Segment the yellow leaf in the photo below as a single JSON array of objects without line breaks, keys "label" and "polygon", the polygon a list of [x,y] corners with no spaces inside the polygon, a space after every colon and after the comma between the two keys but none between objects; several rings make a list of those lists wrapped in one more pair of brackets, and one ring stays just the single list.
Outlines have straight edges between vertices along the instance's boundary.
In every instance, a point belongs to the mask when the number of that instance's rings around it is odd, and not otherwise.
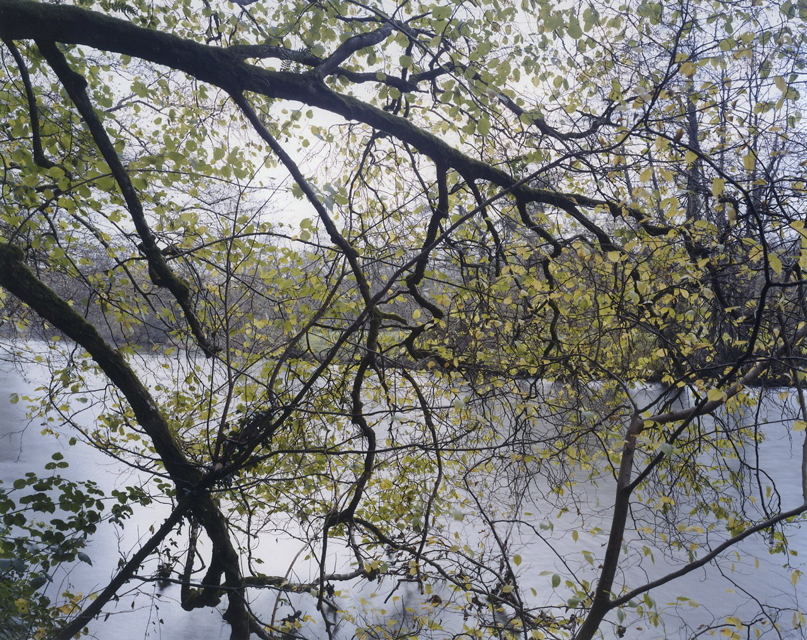
[{"label": "yellow leaf", "polygon": [[647,182],[651,180],[653,175],[653,167],[649,167],[643,171],[640,176],[640,181],[645,182]]},{"label": "yellow leaf", "polygon": [[617,251],[608,251],[607,256],[608,260],[615,263],[620,261],[621,254]]},{"label": "yellow leaf", "polygon": [[725,180],[721,178],[718,178],[713,181],[712,186],[712,195],[716,198],[721,196],[725,188]]},{"label": "yellow leaf", "polygon": [[725,397],[724,393],[718,389],[710,389],[707,396],[709,401],[722,401]]},{"label": "yellow leaf", "polygon": [[515,554],[513,557],[513,563],[517,566],[519,566],[520,565],[522,561],[522,557],[518,554]]},{"label": "yellow leaf", "polygon": [[753,153],[749,153],[743,157],[743,165],[747,172],[752,172],[755,166],[756,159]]},{"label": "yellow leaf", "polygon": [[796,432],[804,431],[807,427],[807,422],[800,420],[798,420],[793,422],[793,431]]},{"label": "yellow leaf", "polygon": [[782,270],[782,264],[780,259],[775,255],[769,253],[769,263],[772,270],[777,274],[781,274]]},{"label": "yellow leaf", "polygon": [[728,221],[730,225],[734,225],[736,222],[736,214],[737,214],[736,210],[732,204],[728,203],[726,207],[726,213]]},{"label": "yellow leaf", "polygon": [[691,151],[687,151],[685,155],[685,161],[687,165],[691,165],[692,164],[697,160],[698,156],[695,152]]}]

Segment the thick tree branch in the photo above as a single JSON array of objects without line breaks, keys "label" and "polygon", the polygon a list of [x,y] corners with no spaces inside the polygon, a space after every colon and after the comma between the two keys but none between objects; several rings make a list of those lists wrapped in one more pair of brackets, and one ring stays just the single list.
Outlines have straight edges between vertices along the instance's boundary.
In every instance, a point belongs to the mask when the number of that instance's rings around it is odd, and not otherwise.
[{"label": "thick tree branch", "polygon": [[[8,39],[35,39],[83,45],[136,57],[182,71],[200,80],[220,87],[232,95],[254,92],[270,98],[293,100],[337,114],[349,120],[356,120],[404,141],[439,164],[455,169],[468,180],[483,180],[511,190],[515,197],[526,202],[538,202],[564,210],[596,235],[605,251],[618,248],[608,235],[582,213],[578,207],[597,207],[604,202],[579,195],[572,196],[549,190],[531,187],[488,163],[474,159],[404,118],[387,112],[351,96],[339,94],[315,75],[266,70],[246,63],[237,52],[202,44],[165,33],[138,27],[128,22],[77,7],[45,4],[21,0],[0,0],[0,37]],[[622,210],[618,203],[604,203],[616,213]]]},{"label": "thick tree branch", "polygon": [[[188,460],[173,437],[169,424],[147,390],[120,354],[106,343],[94,327],[32,273],[24,264],[24,254],[20,248],[7,244],[0,244],[0,285],[30,307],[41,317],[49,322],[85,349],[105,374],[127,399],[139,424],[149,437],[157,453],[177,487],[180,500],[200,484],[204,477],[199,468]],[[207,492],[203,492],[194,500],[193,511],[202,523],[220,557],[230,591],[230,614],[228,619],[232,626],[231,640],[246,640],[248,636],[248,617],[243,598],[243,582],[240,571],[239,557],[230,539],[227,521]]]},{"label": "thick tree branch", "polygon": [[323,63],[323,58],[315,55],[307,51],[299,51],[276,45],[262,44],[250,45],[244,44],[228,46],[226,50],[241,59],[276,59],[293,62],[311,67],[317,67]]},{"label": "thick tree branch", "polygon": [[95,328],[54,292],[34,276],[23,262],[25,256],[20,248],[3,243],[0,247],[0,285],[30,307],[38,314],[88,351],[93,359],[127,399],[137,420],[151,440],[167,471],[177,485],[192,488],[202,477],[198,470],[186,457],[171,434],[167,421],[146,389],[121,355],[106,343]]}]

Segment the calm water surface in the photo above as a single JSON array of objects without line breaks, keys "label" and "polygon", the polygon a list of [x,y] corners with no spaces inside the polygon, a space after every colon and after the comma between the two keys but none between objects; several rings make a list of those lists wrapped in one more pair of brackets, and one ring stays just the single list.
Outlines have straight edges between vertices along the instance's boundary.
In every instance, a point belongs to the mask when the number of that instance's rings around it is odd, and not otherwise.
[{"label": "calm water surface", "polygon": [[[625,639],[689,638],[728,615],[743,615],[756,610],[755,597],[771,605],[807,608],[807,525],[790,532],[791,548],[800,554],[791,557],[791,568],[799,568],[806,574],[795,587],[790,581],[790,571],[783,570],[784,556],[768,554],[762,535],[750,537],[721,569],[709,566],[651,592],[657,603],[669,603],[659,628],[628,627]],[[24,402],[10,404],[9,394],[30,394],[39,380],[48,378],[45,369],[28,368],[24,377],[9,364],[0,361],[0,479],[8,482],[31,470],[41,473],[54,452],[63,452],[71,465],[61,473],[72,479],[94,479],[107,492],[139,481],[136,473],[83,444],[67,446],[68,435],[61,437],[43,436],[38,422],[27,423]],[[169,638],[175,640],[228,638],[218,611],[208,609],[187,613],[178,606],[179,588],[172,585],[162,589],[150,583],[137,583],[104,609],[110,619],[91,625],[92,636],[113,640],[139,640],[145,638]],[[587,499],[594,516],[587,519],[576,543],[561,531],[580,526],[579,517],[568,514],[555,523],[555,532],[545,532],[543,541],[526,531],[514,537],[522,543],[520,575],[525,589],[534,586],[539,595],[547,591],[548,577],[540,572],[566,572],[558,556],[577,559],[584,547],[601,557],[604,538],[587,535],[584,528],[607,525],[614,489],[606,482],[592,488]],[[86,594],[103,587],[114,572],[120,557],[130,555],[149,534],[149,527],[160,523],[169,510],[164,504],[139,509],[122,530],[102,525],[86,550],[94,565],[78,563],[55,575],[55,581],[47,587],[52,598],[67,587]],[[761,465],[770,470],[782,496],[782,510],[793,508],[802,502],[800,473],[802,441],[791,440],[783,428],[772,428],[762,449]],[[269,574],[284,575],[302,546],[291,540],[264,540],[259,551],[267,563],[261,568]],[[364,598],[366,617],[391,615],[394,605],[383,602],[391,585],[361,584],[342,604]],[[636,583],[661,577],[669,567],[659,552],[653,564],[631,551],[624,557],[624,573]],[[294,602],[276,603],[268,593],[254,604],[269,620],[274,612],[277,619],[313,600],[306,595]],[[803,638],[802,631],[793,628],[791,613],[780,621],[782,638]],[[315,576],[313,565],[296,564],[296,579],[309,580]],[[309,638],[321,637],[323,628],[314,625],[304,631]],[[682,595],[700,604],[693,607],[675,599]],[[766,409],[774,417],[781,408],[773,404]],[[547,593],[546,602],[557,602],[557,594]],[[445,612],[445,626],[460,622],[458,618],[452,623]],[[540,514],[541,504],[535,500],[535,513]],[[353,636],[346,627],[342,636]],[[345,557],[342,570],[350,568]]]}]

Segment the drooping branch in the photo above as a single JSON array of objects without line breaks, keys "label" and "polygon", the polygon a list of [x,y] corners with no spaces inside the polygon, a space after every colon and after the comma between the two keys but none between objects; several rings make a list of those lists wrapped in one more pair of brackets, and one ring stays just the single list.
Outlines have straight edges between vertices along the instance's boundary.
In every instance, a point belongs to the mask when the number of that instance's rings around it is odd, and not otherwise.
[{"label": "drooping branch", "polygon": [[16,46],[13,42],[7,39],[2,40],[11,53],[17,65],[25,90],[28,105],[29,117],[31,125],[31,134],[34,160],[41,168],[51,168],[57,165],[45,155],[42,144],[40,122],[38,108],[35,95],[28,71],[23,58]]},{"label": "drooping branch", "polygon": [[201,588],[191,588],[191,581],[197,549],[199,530],[199,524],[197,519],[193,518],[190,527],[187,556],[180,582],[181,583],[180,604],[184,610],[189,611],[198,608],[215,606],[219,604],[221,592],[220,586],[223,569],[221,557],[214,551],[211,555],[210,564],[203,579]]}]

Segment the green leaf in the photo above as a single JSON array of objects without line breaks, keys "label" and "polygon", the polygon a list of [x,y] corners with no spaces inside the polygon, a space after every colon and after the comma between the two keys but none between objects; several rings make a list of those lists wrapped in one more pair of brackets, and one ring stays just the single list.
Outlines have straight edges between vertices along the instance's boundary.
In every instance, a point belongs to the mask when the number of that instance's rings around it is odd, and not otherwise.
[{"label": "green leaf", "polygon": [[575,39],[579,39],[583,35],[583,31],[578,20],[575,16],[571,16],[569,22],[567,26],[567,31],[570,36]]}]

